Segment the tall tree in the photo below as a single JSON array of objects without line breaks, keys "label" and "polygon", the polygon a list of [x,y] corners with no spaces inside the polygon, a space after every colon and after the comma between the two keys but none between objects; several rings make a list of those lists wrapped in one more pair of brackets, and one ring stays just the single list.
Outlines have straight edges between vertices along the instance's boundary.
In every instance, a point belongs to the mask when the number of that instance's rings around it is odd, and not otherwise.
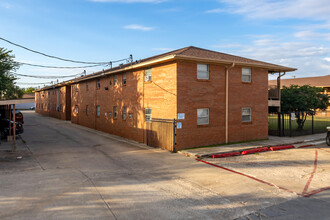
[{"label": "tall tree", "polygon": [[21,98],[23,94],[23,92],[19,87],[15,85],[14,80],[16,79],[11,72],[15,71],[19,68],[19,64],[14,61],[14,55],[11,55],[12,51],[9,51],[4,48],[0,48],[0,98],[3,99],[12,99]]},{"label": "tall tree", "polygon": [[317,110],[326,110],[329,104],[329,96],[325,93],[325,89],[320,87],[313,87],[308,85],[300,86],[296,85],[292,85],[289,87],[284,86],[281,92],[281,108],[283,112],[296,112],[296,121],[298,125],[298,130],[302,130],[305,122],[308,115],[312,115]]}]

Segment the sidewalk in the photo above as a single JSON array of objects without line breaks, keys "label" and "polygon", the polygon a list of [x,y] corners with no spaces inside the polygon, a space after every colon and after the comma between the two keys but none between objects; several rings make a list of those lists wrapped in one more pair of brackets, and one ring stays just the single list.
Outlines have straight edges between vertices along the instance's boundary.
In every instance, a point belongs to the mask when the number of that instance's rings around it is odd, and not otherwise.
[{"label": "sidewalk", "polygon": [[22,141],[17,135],[16,146],[16,151],[12,153],[12,149],[13,141],[10,141],[2,140],[0,146],[0,162],[7,162],[19,160],[26,156],[30,154],[30,153],[26,148],[22,142]]},{"label": "sidewalk", "polygon": [[325,142],[326,133],[322,133],[320,134],[316,134],[303,136],[293,137],[285,137],[269,136],[268,140],[250,142],[246,143],[233,144],[218,146],[210,147],[206,147],[190,149],[183,150],[178,152],[185,155],[199,158],[206,157],[212,157],[212,155],[220,154],[229,153],[248,150],[258,148],[269,146],[291,145],[295,144],[298,148],[300,145],[319,144]]}]

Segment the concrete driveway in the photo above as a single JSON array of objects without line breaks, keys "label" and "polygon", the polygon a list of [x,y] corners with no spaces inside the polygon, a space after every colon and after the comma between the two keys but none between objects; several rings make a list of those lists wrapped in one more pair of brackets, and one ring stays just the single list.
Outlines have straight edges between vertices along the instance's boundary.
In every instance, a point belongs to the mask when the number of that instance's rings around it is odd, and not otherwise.
[{"label": "concrete driveway", "polygon": [[329,219],[330,191],[324,190],[305,198],[302,192],[313,173],[313,177],[306,192],[325,187],[329,179],[329,157],[324,150],[318,149],[318,167],[314,173],[315,149],[306,149],[299,151],[300,155],[289,157],[284,155],[276,156],[274,152],[237,158],[238,161],[215,160],[203,162],[158,149],[151,148],[120,138],[51,118],[43,117],[32,112],[24,112],[25,122],[25,133],[21,135],[26,145],[22,143],[20,147],[24,155],[22,160],[0,160],[0,219],[234,219],[238,218],[245,219],[261,218],[276,219]]}]

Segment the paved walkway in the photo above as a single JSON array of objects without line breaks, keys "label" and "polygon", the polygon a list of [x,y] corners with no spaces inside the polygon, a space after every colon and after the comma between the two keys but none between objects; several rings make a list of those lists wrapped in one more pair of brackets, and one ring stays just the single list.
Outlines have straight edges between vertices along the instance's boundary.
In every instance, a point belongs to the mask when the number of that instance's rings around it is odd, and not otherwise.
[{"label": "paved walkway", "polygon": [[197,148],[179,151],[179,153],[195,157],[205,157],[210,156],[214,154],[229,153],[227,152],[241,151],[249,149],[257,148],[265,146],[273,146],[293,144],[308,143],[325,140],[326,133],[322,133],[320,134],[316,134],[303,136],[293,137],[285,137],[269,136],[268,140],[250,142],[246,143],[233,144],[211,147]]}]

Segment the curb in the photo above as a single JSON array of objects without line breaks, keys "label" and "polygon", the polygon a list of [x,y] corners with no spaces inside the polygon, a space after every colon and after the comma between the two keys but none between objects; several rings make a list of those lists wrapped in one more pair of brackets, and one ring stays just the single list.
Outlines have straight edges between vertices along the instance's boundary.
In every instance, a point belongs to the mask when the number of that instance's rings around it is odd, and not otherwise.
[{"label": "curb", "polygon": [[[268,146],[250,149],[237,151],[233,152],[224,153],[220,154],[212,154],[211,157],[214,158],[218,158],[235,156],[239,156],[258,153],[262,152],[273,151],[275,151],[291,149],[303,148],[316,146],[316,144],[307,144],[309,145],[304,145],[295,147],[294,145],[286,145],[272,146]],[[196,158],[196,155],[195,156]]]}]

